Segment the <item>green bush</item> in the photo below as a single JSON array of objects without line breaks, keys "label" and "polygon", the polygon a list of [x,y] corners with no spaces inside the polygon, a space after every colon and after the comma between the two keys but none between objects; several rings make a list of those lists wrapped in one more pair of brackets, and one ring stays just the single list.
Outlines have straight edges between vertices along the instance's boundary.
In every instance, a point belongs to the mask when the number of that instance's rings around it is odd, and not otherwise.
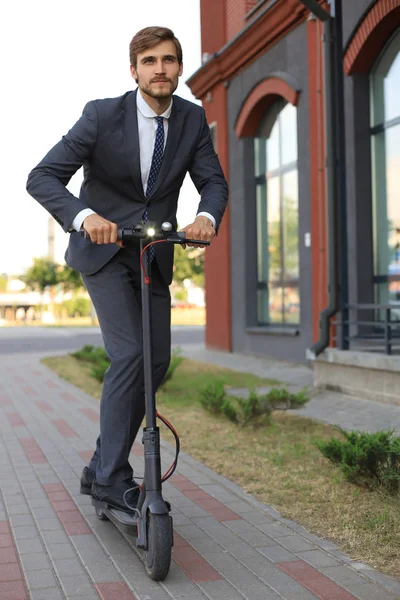
[{"label": "green bush", "polygon": [[171,380],[176,370],[184,360],[184,358],[181,354],[181,349],[178,348],[173,350],[171,354],[171,358],[168,370],[161,385],[164,386],[167,382]]},{"label": "green bush", "polygon": [[310,399],[305,390],[301,390],[299,393],[295,394],[283,388],[272,388],[268,393],[259,395],[255,391],[251,391],[248,398],[244,398],[227,395],[225,391],[223,382],[217,381],[213,381],[206,386],[200,393],[200,402],[205,409],[214,414],[224,414],[229,420],[242,426],[252,425],[256,427],[270,424],[272,411],[279,408],[289,409],[301,406]]},{"label": "green bush", "polygon": [[279,408],[293,409],[302,406],[309,401],[309,396],[308,396],[305,388],[297,393],[290,392],[285,388],[272,388],[265,396],[269,401],[271,405],[272,409]]},{"label": "green bush", "polygon": [[228,397],[226,397],[222,403],[221,409],[221,413],[232,422],[238,424],[239,422],[239,416],[237,408],[234,405]]},{"label": "green bush", "polygon": [[271,408],[269,402],[263,397],[251,392],[248,399],[226,395],[223,382],[217,380],[210,383],[200,392],[200,403],[205,409],[214,414],[221,414],[228,418],[232,422],[242,426],[246,426],[250,424],[257,426],[268,424],[270,421]]},{"label": "green bush", "polygon": [[258,395],[253,391],[251,391],[249,396],[247,399],[239,398],[231,399],[236,401],[240,408],[239,422],[244,426],[251,424],[257,426],[266,425],[270,423],[271,414],[272,410],[270,401],[266,395],[262,396]]},{"label": "green bush", "polygon": [[90,316],[91,310],[91,304],[89,299],[84,297],[77,297],[64,301],[63,304],[67,311],[68,317],[72,317],[79,316],[83,317]]},{"label": "green bush", "polygon": [[71,355],[78,359],[83,361],[96,363],[103,361],[109,361],[109,360],[105,351],[103,347],[95,347],[91,345],[85,345],[81,350],[71,353]]},{"label": "green bush", "polygon": [[[105,373],[109,366],[110,362],[104,349],[100,347],[95,347],[91,345],[86,345],[80,350],[70,354],[79,360],[87,362],[94,363],[94,366],[90,374],[102,383]],[[171,356],[170,364],[162,385],[171,379],[175,371],[185,358],[181,354],[181,349],[174,349]]]},{"label": "green bush", "polygon": [[205,386],[203,390],[201,390],[199,396],[200,402],[204,409],[214,414],[220,414],[222,411],[222,407],[226,398],[226,395],[223,382],[218,380],[213,380]]},{"label": "green bush", "polygon": [[346,479],[354,483],[367,485],[374,488],[381,486],[392,492],[398,492],[400,479],[400,438],[394,436],[394,430],[371,433],[357,431],[353,432],[348,432],[339,427],[335,428],[346,438],[343,440],[332,438],[328,441],[318,440],[317,445],[320,450],[330,461],[339,466]]},{"label": "green bush", "polygon": [[110,362],[107,360],[99,359],[98,361],[92,369],[91,371],[91,375],[100,382],[103,382],[105,373],[110,365]]}]

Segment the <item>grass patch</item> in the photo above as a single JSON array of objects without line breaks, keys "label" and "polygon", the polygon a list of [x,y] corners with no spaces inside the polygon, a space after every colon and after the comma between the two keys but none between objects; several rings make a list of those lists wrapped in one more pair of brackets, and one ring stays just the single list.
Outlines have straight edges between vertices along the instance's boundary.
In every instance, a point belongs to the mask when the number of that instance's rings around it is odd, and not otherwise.
[{"label": "grass patch", "polygon": [[[400,504],[397,496],[392,496],[380,489],[372,490],[349,483],[339,469],[323,456],[317,446],[317,440],[341,435],[333,427],[317,423],[284,411],[273,411],[271,425],[254,429],[241,429],[222,416],[209,414],[203,410],[198,400],[198,391],[204,387],[206,374],[208,381],[215,378],[235,387],[248,387],[271,384],[254,376],[231,371],[185,359],[177,368],[175,374],[158,395],[158,408],[174,425],[179,433],[183,450],[219,473],[238,483],[244,490],[277,509],[286,517],[296,520],[317,535],[334,540],[355,560],[363,561],[394,577],[400,576],[400,537],[397,532],[400,519]],[[71,356],[46,358],[42,362],[73,384],[96,398],[100,397],[101,385],[90,376],[91,365],[86,365]],[[163,438],[172,442],[172,436],[162,428]]]}]

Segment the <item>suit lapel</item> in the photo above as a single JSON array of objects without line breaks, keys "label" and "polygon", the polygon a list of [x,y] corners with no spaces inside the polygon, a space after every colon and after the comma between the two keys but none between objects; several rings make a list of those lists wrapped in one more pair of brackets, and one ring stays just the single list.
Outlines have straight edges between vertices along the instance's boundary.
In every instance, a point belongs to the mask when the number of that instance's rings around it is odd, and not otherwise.
[{"label": "suit lapel", "polygon": [[141,174],[140,159],[139,137],[138,130],[137,111],[136,100],[137,90],[128,95],[123,106],[123,113],[122,117],[125,146],[128,161],[134,183],[139,193],[144,196]]},{"label": "suit lapel", "polygon": [[178,146],[183,127],[183,112],[177,105],[178,103],[174,97],[171,114],[169,119],[167,140],[162,163],[150,197],[153,197],[157,190],[169,171],[173,159]]}]

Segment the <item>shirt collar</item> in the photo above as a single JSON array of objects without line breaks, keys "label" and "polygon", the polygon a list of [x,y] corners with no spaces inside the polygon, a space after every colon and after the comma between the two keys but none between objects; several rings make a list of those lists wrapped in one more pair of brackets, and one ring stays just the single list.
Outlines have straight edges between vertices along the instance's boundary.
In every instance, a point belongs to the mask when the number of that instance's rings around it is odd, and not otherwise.
[{"label": "shirt collar", "polygon": [[[137,95],[137,108],[141,113],[145,117],[149,118],[153,118],[158,116],[156,112],[149,106],[143,98],[141,93],[138,88]],[[170,117],[172,108],[173,99],[171,97],[171,102],[169,106],[166,110],[161,116],[167,119]]]}]

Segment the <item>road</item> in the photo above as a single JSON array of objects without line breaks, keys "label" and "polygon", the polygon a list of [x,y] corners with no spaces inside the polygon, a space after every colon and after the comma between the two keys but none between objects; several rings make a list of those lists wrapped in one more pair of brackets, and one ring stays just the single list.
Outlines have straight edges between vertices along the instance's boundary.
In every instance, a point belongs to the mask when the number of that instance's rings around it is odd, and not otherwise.
[{"label": "road", "polygon": [[[0,354],[31,353],[38,353],[52,351],[64,351],[69,352],[79,349],[86,344],[97,346],[104,346],[99,328],[81,327],[35,327],[23,326],[21,327],[10,327],[0,328]],[[172,326],[172,345],[192,344],[202,345],[204,341],[204,326]]]}]

